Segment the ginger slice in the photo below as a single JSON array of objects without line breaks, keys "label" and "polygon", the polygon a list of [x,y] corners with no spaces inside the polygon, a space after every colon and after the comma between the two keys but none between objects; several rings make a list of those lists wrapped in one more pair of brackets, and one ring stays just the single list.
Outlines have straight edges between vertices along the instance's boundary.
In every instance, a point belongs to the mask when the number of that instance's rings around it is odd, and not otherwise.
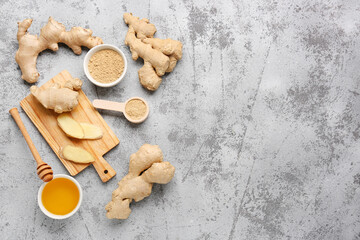
[{"label": "ginger slice", "polygon": [[84,131],[80,124],[72,118],[70,114],[64,113],[62,114],[60,114],[57,118],[58,124],[63,131],[70,137],[81,139],[83,139],[85,135],[84,132]]},{"label": "ginger slice", "polygon": [[62,148],[60,153],[61,157],[67,160],[79,163],[87,163],[94,162],[95,160],[95,159],[91,153],[82,148],[69,145],[66,145],[66,146]]},{"label": "ginger slice", "polygon": [[81,128],[82,127],[84,134],[83,140],[84,139],[99,139],[103,137],[103,132],[101,128],[97,126],[87,123],[80,123]]},{"label": "ginger slice", "polygon": [[87,139],[92,140],[99,139],[103,137],[103,130],[99,127],[92,124],[86,123],[80,123],[72,118],[70,114],[64,113],[60,115],[57,117],[58,124],[60,127],[68,136],[79,139]]}]

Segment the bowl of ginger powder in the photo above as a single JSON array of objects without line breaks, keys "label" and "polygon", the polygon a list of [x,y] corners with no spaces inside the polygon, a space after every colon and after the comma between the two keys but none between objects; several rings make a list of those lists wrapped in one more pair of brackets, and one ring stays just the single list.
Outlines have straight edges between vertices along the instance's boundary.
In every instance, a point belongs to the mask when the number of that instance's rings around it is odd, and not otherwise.
[{"label": "bowl of ginger powder", "polygon": [[86,55],[84,61],[84,71],[88,79],[94,84],[101,87],[110,87],[114,86],[120,82],[124,78],[127,68],[127,62],[124,53],[120,49],[113,45],[107,44],[103,44],[93,47]]}]

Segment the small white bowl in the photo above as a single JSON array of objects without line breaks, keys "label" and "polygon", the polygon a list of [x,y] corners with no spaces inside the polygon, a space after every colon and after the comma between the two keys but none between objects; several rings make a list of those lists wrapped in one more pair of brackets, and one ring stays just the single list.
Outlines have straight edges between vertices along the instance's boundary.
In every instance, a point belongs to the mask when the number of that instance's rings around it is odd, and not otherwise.
[{"label": "small white bowl", "polygon": [[[127,70],[127,62],[126,58],[124,54],[120,49],[113,45],[109,44],[102,44],[96,46],[89,50],[84,59],[84,61],[83,65],[84,71],[88,79],[94,84],[100,87],[110,87],[114,86],[120,82],[124,77]],[[108,83],[101,83],[95,80],[91,75],[88,69],[88,65],[89,61],[93,54],[97,52],[98,51],[103,50],[106,49],[110,49],[115,51],[119,53],[122,57],[124,61],[124,69],[120,77],[116,80],[112,82]]]},{"label": "small white bowl", "polygon": [[47,183],[43,183],[40,187],[39,191],[38,192],[38,204],[42,212],[49,217],[53,219],[64,219],[68,218],[77,212],[82,202],[83,195],[81,186],[80,185],[75,179],[67,175],[63,174],[57,174],[53,176],[53,179],[60,178],[65,178],[73,182],[77,187],[79,191],[79,201],[77,205],[73,211],[65,215],[57,215],[50,212],[45,208],[42,202],[42,193],[44,188]]}]

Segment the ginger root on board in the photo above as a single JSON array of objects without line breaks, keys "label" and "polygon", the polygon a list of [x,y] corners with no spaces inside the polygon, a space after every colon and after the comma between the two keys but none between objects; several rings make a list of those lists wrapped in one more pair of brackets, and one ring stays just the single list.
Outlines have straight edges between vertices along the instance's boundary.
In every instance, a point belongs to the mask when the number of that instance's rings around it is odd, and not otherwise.
[{"label": "ginger root on board", "polygon": [[60,78],[56,79],[56,82],[53,83],[60,88],[68,88],[68,89],[77,91],[81,89],[83,82],[78,78],[67,79],[67,80]]},{"label": "ginger root on board", "polygon": [[107,218],[126,219],[128,218],[131,212],[129,206],[132,200],[139,201],[150,195],[151,193],[153,183],[166,184],[173,178],[176,169],[168,162],[163,162],[163,155],[161,150],[158,145],[143,144],[138,151],[130,156],[129,173],[117,184],[119,185],[117,189],[112,192],[112,200],[107,204],[105,208],[107,212],[106,214]]},{"label": "ginger root on board", "polygon": [[42,29],[41,28],[39,37],[36,35],[32,35],[27,32],[32,23],[32,19],[26,19],[22,22],[18,22],[18,28],[17,39],[19,43],[19,48],[16,53],[15,59],[19,66],[22,72],[22,79],[30,83],[33,83],[37,81],[40,75],[36,68],[36,61],[39,53],[46,49],[50,49],[53,51],[58,51],[58,42],[64,43],[72,49],[75,54],[81,54],[81,45],[90,48],[103,43],[102,39],[98,37],[93,37],[91,29],[86,29],[79,27],[74,27],[69,31],[67,31],[64,25],[56,21],[50,16],[48,22]]},{"label": "ginger root on board", "polygon": [[152,38],[156,31],[155,25],[149,23],[148,19],[140,19],[134,16],[130,13],[125,13],[123,16],[125,23],[127,23],[129,27],[125,40],[125,44],[129,46],[131,51],[133,60],[137,60],[139,56],[144,60],[144,66],[138,71],[140,83],[141,83],[143,87],[151,91],[157,90],[162,80],[161,77],[167,72],[171,72],[175,68],[177,61],[181,59],[182,55],[182,43],[179,41],[171,39],[166,39]]},{"label": "ginger root on board", "polygon": [[82,82],[79,78],[75,78],[67,81],[58,80],[52,84],[49,88],[42,89],[34,85],[30,89],[31,94],[47,109],[53,109],[57,113],[72,111],[78,104],[78,92],[73,90],[81,90]]},{"label": "ginger root on board", "polygon": [[47,88],[48,89],[41,89],[36,86],[31,86],[30,90],[32,94],[44,107],[48,109],[52,109],[57,113],[72,111],[74,107],[78,106],[78,92],[71,90],[68,88],[59,88],[55,86]]}]

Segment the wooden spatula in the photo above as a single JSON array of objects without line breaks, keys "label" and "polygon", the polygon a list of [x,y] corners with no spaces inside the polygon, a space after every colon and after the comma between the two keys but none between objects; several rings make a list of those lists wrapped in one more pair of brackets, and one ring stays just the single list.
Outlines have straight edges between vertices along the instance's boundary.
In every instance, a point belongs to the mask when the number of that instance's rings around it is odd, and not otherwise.
[{"label": "wooden spatula", "polygon": [[12,116],[17,124],[25,139],[33,156],[37,163],[37,173],[40,179],[44,181],[44,182],[48,182],[52,180],[53,178],[53,172],[50,166],[44,162],[42,160],[38,152],[29,135],[22,121],[18,111],[17,108],[11,108],[9,112]]}]

